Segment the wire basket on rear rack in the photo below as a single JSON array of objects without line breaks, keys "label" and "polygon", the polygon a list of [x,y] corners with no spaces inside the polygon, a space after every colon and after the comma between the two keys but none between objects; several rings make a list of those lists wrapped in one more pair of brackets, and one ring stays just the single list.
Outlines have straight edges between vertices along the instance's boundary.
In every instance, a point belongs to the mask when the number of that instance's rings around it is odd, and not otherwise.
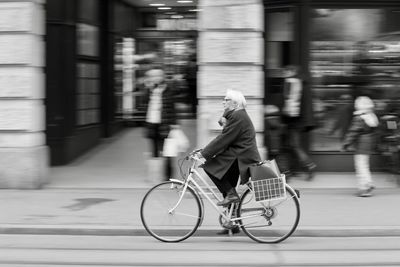
[{"label": "wire basket on rear rack", "polygon": [[267,201],[281,199],[286,197],[285,180],[285,176],[286,175],[282,174],[281,175],[277,177],[264,179],[260,180],[251,181],[252,187],[254,192],[255,200],[258,202],[263,201]]}]

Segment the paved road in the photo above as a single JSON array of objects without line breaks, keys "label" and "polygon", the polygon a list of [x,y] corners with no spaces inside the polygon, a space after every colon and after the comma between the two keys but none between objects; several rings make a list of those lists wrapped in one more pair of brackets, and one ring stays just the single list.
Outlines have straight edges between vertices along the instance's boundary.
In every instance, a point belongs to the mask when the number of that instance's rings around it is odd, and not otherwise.
[{"label": "paved road", "polygon": [[348,238],[344,237],[336,238],[316,238],[294,237],[281,244],[259,244],[243,236],[223,237],[195,237],[180,243],[163,243],[149,237],[128,237],[116,236],[112,237],[86,236],[55,236],[43,235],[39,236],[25,235],[0,235],[0,266],[16,267],[29,266],[134,266],[400,266],[400,237],[372,237]]}]

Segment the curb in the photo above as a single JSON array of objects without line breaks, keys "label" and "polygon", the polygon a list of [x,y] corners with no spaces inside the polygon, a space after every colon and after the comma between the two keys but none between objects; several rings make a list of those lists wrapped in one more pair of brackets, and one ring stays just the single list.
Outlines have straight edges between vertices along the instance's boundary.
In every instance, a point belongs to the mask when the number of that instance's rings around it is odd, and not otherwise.
[{"label": "curb", "polygon": [[[44,226],[32,225],[21,226],[17,225],[0,225],[0,234],[7,235],[76,235],[99,236],[150,236],[144,228],[136,228],[121,226],[80,226],[76,225],[72,226],[56,225],[48,225]],[[355,227],[312,227],[298,228],[292,236],[299,237],[368,237],[391,236],[400,236],[400,226],[394,227],[381,226],[359,227],[353,226]],[[211,236],[216,236],[217,232],[221,231],[221,228],[204,228],[200,227],[193,236],[200,236],[204,237]],[[167,234],[171,236],[179,234],[180,230],[171,229],[167,229]],[[238,236],[242,235],[246,236],[242,231]]]}]

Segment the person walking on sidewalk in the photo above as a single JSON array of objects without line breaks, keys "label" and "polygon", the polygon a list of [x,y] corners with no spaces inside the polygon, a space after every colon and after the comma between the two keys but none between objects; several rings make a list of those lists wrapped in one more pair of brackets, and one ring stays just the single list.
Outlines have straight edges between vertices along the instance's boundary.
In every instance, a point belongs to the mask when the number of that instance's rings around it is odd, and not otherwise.
[{"label": "person walking on sidewalk", "polygon": [[303,80],[300,78],[298,66],[291,65],[286,67],[285,74],[285,78],[283,92],[283,104],[281,110],[281,115],[282,121],[286,128],[283,132],[285,137],[283,141],[287,156],[293,156],[288,160],[289,166],[289,177],[293,172],[293,164],[291,163],[291,159],[296,159],[300,165],[300,167],[308,173],[307,180],[312,180],[316,166],[315,164],[302,146],[302,133],[310,128],[306,125],[305,120],[305,99]]},{"label": "person walking on sidewalk", "polygon": [[[216,204],[220,206],[226,206],[240,201],[240,198],[235,189],[240,174],[241,184],[245,184],[249,179],[249,167],[253,164],[261,161],[257,146],[255,128],[246,110],[246,102],[245,98],[241,92],[233,90],[228,90],[223,101],[224,111],[223,117],[219,123],[223,128],[221,133],[198,153],[199,159],[203,158],[206,160],[203,166],[204,170],[223,195],[224,199]],[[239,233],[239,227],[232,229],[232,233]],[[223,231],[219,234],[227,234],[229,231]]]},{"label": "person walking on sidewalk", "polygon": [[[149,90],[145,97],[145,103],[147,103],[146,111],[146,137],[150,139],[153,159],[149,160],[159,165],[162,154],[161,153],[163,149],[165,139],[167,138],[170,131],[174,128],[179,128],[177,121],[174,100],[174,94],[171,88],[168,87],[165,81],[165,75],[163,69],[150,69],[145,74],[145,82],[146,86]],[[171,158],[167,157],[165,161],[164,172],[165,180],[171,178],[173,173],[172,162]],[[162,166],[149,166],[149,168],[159,168]]]},{"label": "person walking on sidewalk", "polygon": [[358,181],[358,190],[359,188],[358,196],[363,197],[368,197],[372,195],[371,193],[374,188],[370,170],[370,155],[374,150],[376,143],[376,131],[379,124],[379,121],[373,110],[374,108],[374,103],[368,96],[361,96],[355,99],[355,110],[352,122],[345,136],[343,144],[343,150],[348,151],[350,146],[354,145],[355,149],[354,156],[354,163],[356,174]]}]

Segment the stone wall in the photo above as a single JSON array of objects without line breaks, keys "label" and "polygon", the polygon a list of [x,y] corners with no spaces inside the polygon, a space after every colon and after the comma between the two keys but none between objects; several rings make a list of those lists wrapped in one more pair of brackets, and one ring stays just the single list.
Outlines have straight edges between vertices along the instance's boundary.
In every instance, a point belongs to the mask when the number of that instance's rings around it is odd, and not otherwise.
[{"label": "stone wall", "polygon": [[199,99],[198,114],[198,147],[204,147],[221,129],[217,122],[223,111],[222,101],[227,89],[233,89],[241,91],[245,95],[247,102],[247,110],[256,128],[259,149],[261,154],[265,157],[265,150],[262,137],[264,128],[263,121],[264,75],[263,69],[264,59],[264,44],[263,33],[264,29],[263,6],[262,0],[200,0],[198,8],[202,10],[199,14],[198,62],[199,66],[198,79],[198,95]]},{"label": "stone wall", "polygon": [[6,1],[0,0],[0,188],[9,188],[30,189],[39,188],[48,181],[48,150],[45,144],[45,112],[44,99],[45,95],[44,78],[44,61],[45,57],[44,50],[45,19],[44,2],[39,0],[19,1]]}]

